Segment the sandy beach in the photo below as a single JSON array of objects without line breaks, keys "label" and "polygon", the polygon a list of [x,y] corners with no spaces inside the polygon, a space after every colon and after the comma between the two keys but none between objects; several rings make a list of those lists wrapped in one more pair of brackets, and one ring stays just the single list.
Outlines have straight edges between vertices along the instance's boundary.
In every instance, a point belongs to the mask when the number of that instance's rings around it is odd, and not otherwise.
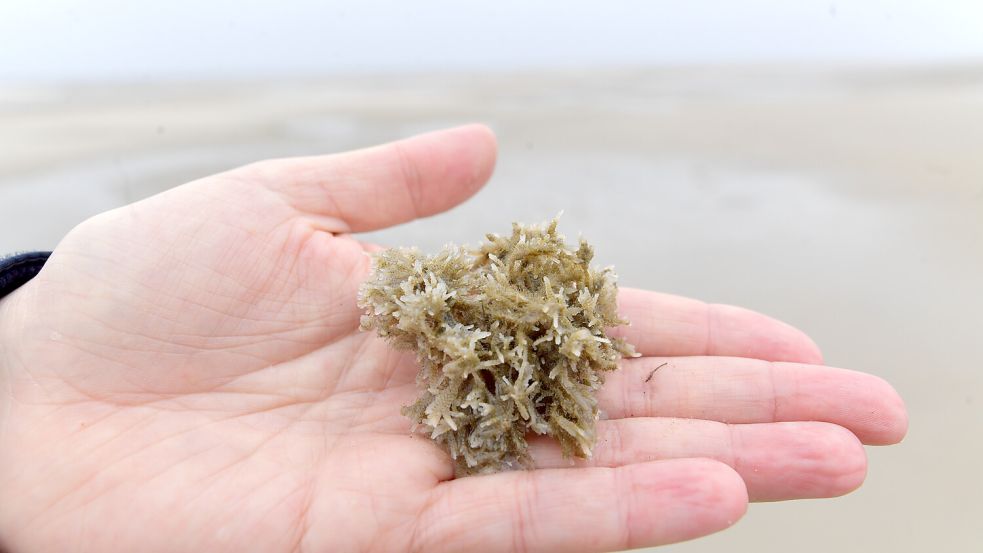
[{"label": "sandy beach", "polygon": [[675,552],[730,551],[964,551],[978,546],[983,489],[983,265],[983,64],[946,67],[703,67],[483,74],[415,74],[253,82],[67,86],[0,84],[0,252],[52,248],[67,231],[87,217],[205,175],[264,158],[348,150],[458,123],[481,121],[493,126],[500,139],[499,166],[488,188],[458,210],[367,236],[380,243],[435,249],[446,242],[475,242],[487,231],[507,231],[512,220],[541,221],[563,210],[562,228],[570,238],[581,233],[596,244],[600,263],[616,265],[623,284],[749,307],[785,320],[809,332],[823,349],[828,364],[875,373],[892,382],[907,402],[912,426],[901,446],[869,449],[869,478],[862,489],[839,499],[753,505],[745,519],[723,534],[662,549]]}]

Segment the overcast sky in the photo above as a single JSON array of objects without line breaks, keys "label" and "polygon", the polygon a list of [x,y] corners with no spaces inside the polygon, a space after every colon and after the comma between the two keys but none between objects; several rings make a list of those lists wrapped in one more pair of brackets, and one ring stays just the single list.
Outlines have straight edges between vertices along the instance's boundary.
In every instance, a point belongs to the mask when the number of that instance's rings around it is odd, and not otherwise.
[{"label": "overcast sky", "polygon": [[983,0],[863,0],[841,1],[785,0],[630,1],[626,0],[501,0],[474,2],[459,0],[285,0],[275,1],[237,0],[0,0],[0,80],[126,80],[276,76],[401,69],[509,68],[559,66],[791,61],[915,62],[983,60]]}]

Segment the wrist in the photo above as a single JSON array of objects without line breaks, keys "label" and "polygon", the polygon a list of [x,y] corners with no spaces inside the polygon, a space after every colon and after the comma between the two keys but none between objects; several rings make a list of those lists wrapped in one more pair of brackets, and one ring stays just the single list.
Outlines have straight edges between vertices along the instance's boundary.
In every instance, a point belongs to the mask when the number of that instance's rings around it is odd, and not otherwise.
[{"label": "wrist", "polygon": [[0,437],[4,436],[5,423],[11,395],[11,378],[12,366],[16,355],[13,351],[15,340],[9,321],[14,316],[11,312],[13,309],[12,305],[14,298],[9,297],[0,299]]},{"label": "wrist", "polygon": [[25,296],[30,293],[30,287],[23,289],[24,285],[30,282],[41,270],[52,253],[47,251],[35,251],[8,256],[0,259],[0,379],[0,384],[9,389],[11,365],[15,363],[18,355],[15,350],[22,342],[22,333],[23,325],[21,305]]},{"label": "wrist", "polygon": [[20,340],[18,329],[19,325],[17,321],[21,318],[20,311],[20,299],[23,294],[15,291],[4,298],[0,298],[0,377],[5,377],[9,372],[17,357],[16,347]]},{"label": "wrist", "polygon": [[[25,287],[10,294],[0,299],[0,439],[5,435],[6,423],[11,407],[11,401],[13,397],[13,383],[22,365],[23,326],[24,322],[23,301],[25,295],[30,294],[30,287]],[[0,444],[0,453],[2,453],[3,444]]]}]

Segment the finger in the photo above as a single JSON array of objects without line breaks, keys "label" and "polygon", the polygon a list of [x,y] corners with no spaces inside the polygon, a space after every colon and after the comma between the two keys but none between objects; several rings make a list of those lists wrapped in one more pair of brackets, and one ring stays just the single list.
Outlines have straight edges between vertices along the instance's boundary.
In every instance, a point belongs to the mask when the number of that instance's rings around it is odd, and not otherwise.
[{"label": "finger", "polygon": [[600,409],[611,419],[630,417],[672,417],[702,419],[733,423],[754,423],[796,421],[823,421],[846,427],[866,444],[892,444],[901,440],[907,429],[907,417],[903,401],[889,384],[876,376],[858,372],[821,366],[721,357],[643,358],[624,360],[621,369],[610,373],[598,395]]},{"label": "finger", "polygon": [[410,549],[415,550],[565,552],[611,551],[658,545],[699,537],[728,527],[745,514],[747,497],[743,482],[735,472],[724,464],[703,458],[642,463],[615,468],[560,469],[511,472],[449,481],[435,488],[432,500],[419,519]]},{"label": "finger", "polygon": [[866,454],[859,440],[850,432],[840,426],[817,422],[801,422],[730,425],[714,421],[647,417],[601,421],[597,425],[598,442],[590,459],[573,461],[564,457],[555,440],[538,437],[530,441],[530,448],[537,466],[545,468],[579,466],[615,467],[656,460],[686,458],[711,458],[730,465],[744,480],[751,500],[762,501],[833,497],[848,493],[861,485],[866,474]]},{"label": "finger", "polygon": [[248,168],[297,210],[318,217],[327,231],[338,232],[361,232],[382,228],[445,211],[469,198],[483,186],[492,173],[496,155],[496,140],[491,130],[481,125],[470,125],[428,133],[383,145],[341,154],[264,161]]},{"label": "finger", "polygon": [[619,290],[619,310],[632,325],[613,329],[611,333],[624,337],[643,355],[658,356],[715,355],[755,358],[776,361],[788,361],[817,364],[822,364],[822,355],[815,343],[803,332],[785,323],[753,311],[728,305],[712,304],[678,296],[628,288]]}]

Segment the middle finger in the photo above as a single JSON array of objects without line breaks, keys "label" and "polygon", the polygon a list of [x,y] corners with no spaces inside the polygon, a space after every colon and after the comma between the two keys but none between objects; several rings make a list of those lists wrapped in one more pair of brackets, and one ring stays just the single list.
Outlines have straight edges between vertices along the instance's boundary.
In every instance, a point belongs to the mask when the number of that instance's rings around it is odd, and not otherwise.
[{"label": "middle finger", "polygon": [[599,408],[610,419],[634,417],[673,417],[711,420],[728,423],[759,423],[793,421],[823,421],[846,427],[866,444],[887,444],[899,442],[907,430],[907,418],[903,402],[891,386],[877,376],[849,370],[795,363],[770,362],[752,359],[719,357],[681,357],[667,358],[643,357],[622,361],[621,368],[607,375],[605,384],[598,394]]}]

